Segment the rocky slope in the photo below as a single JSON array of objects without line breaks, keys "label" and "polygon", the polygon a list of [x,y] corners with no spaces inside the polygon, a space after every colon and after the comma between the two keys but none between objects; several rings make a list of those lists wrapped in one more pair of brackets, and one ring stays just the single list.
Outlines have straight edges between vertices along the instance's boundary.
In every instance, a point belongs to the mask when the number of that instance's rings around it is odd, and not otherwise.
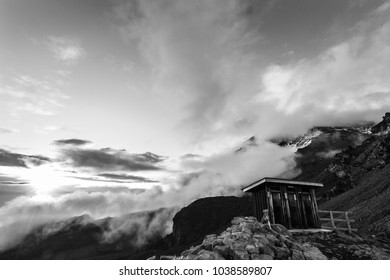
[{"label": "rocky slope", "polygon": [[[361,260],[365,259],[369,260],[390,259],[390,246],[385,244],[380,244],[377,240],[371,239],[365,239],[356,234],[348,234],[340,231],[322,232],[308,232],[292,233],[281,225],[272,225],[272,227],[259,223],[256,218],[250,217],[236,217],[231,221],[231,225],[218,235],[214,234],[207,235],[201,243],[184,251],[178,256],[169,256],[165,255],[156,258],[163,259],[205,260],[305,260],[348,259]],[[155,256],[149,259],[156,259]]]},{"label": "rocky slope", "polygon": [[308,243],[300,243],[292,237],[291,233],[281,225],[275,225],[271,228],[267,225],[262,224],[257,221],[255,217],[235,217],[231,222],[231,226],[229,227],[219,235],[215,234],[206,236],[202,243],[181,253],[179,259],[194,259],[199,260],[212,259],[216,260],[220,259],[249,260],[271,260],[275,259],[312,260],[324,260],[328,258],[317,248]]}]

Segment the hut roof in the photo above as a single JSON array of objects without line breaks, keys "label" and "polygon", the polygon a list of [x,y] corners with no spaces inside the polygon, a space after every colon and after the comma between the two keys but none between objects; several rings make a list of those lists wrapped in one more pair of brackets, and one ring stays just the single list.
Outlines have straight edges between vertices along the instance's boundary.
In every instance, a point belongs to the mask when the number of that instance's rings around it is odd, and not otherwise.
[{"label": "hut roof", "polygon": [[274,183],[290,185],[308,186],[311,187],[323,187],[323,184],[321,183],[310,182],[298,181],[284,179],[276,178],[265,177],[249,185],[242,188],[243,191],[246,192],[253,190],[258,187],[265,183]]}]

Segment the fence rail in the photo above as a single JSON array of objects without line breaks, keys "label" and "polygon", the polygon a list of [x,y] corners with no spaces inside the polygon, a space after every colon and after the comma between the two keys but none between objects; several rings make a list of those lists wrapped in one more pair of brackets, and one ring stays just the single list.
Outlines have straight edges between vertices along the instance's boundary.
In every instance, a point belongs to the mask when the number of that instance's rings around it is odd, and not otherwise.
[{"label": "fence rail", "polygon": [[[351,223],[354,223],[355,221],[354,219],[350,219],[349,216],[353,214],[352,212],[337,211],[319,210],[318,213],[321,214],[328,214],[330,218],[320,217],[320,221],[326,222],[330,222],[331,226],[321,226],[322,228],[327,229],[335,229],[348,231],[350,233],[355,232],[358,230],[356,229],[351,227]],[[343,226],[336,226],[336,222],[345,222],[347,227]],[[336,215],[342,215],[346,218],[336,217],[338,218],[333,217]]]}]

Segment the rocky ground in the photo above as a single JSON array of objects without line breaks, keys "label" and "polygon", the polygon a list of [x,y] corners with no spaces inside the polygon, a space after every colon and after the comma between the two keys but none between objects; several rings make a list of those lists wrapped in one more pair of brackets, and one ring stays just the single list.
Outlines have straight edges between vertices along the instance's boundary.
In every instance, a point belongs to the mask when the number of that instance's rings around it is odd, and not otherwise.
[{"label": "rocky ground", "polygon": [[[217,260],[231,259],[240,260],[263,260],[284,259],[303,260],[307,259],[312,260],[324,260],[328,258],[317,248],[306,242],[298,242],[287,229],[280,225],[273,225],[272,228],[257,221],[255,217],[235,217],[231,222],[231,226],[218,235],[215,234],[207,235],[201,244],[190,248],[181,253],[176,259]],[[169,256],[162,256],[161,259],[169,259]]]},{"label": "rocky ground", "polygon": [[294,238],[301,243],[307,242],[318,248],[327,258],[332,259],[357,260],[386,260],[390,259],[390,240],[377,238],[366,236],[363,237],[354,233],[351,234],[341,231],[336,230],[328,233],[306,233],[294,234]]},{"label": "rocky ground", "polygon": [[[377,242],[370,242],[356,234],[349,234],[339,231],[311,233],[295,233],[293,234],[284,227],[280,225],[272,225],[272,227],[259,223],[255,217],[235,217],[231,222],[231,226],[220,234],[211,234],[206,236],[201,244],[192,247],[184,251],[178,256],[172,256],[162,255],[159,259],[209,260],[316,260],[339,259],[390,259],[390,248],[384,247],[379,248]],[[150,259],[156,259],[155,256]]]}]

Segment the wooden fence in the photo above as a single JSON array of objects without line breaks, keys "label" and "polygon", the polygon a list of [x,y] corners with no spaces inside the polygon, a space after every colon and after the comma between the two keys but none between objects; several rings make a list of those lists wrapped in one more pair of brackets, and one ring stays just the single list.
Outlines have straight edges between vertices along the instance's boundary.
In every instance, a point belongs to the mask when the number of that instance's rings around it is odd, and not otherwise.
[{"label": "wooden fence", "polygon": [[[354,214],[351,212],[335,211],[331,211],[319,210],[318,212],[320,216],[320,217],[320,221],[323,222],[321,227],[325,229],[335,229],[348,231],[350,233],[355,232],[358,230],[356,229],[351,227],[351,223],[354,223],[355,221],[354,219],[350,219],[350,215]],[[330,217],[329,218],[325,217],[321,217],[325,215],[324,214]]]}]

